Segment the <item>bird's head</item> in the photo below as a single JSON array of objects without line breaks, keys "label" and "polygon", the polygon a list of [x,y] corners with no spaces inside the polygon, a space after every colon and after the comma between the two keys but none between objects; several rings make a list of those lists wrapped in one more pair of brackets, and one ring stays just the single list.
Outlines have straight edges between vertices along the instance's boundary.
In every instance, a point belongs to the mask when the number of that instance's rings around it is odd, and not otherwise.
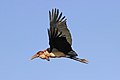
[{"label": "bird's head", "polygon": [[45,53],[43,51],[39,51],[34,55],[32,56],[31,60],[32,60],[36,58],[41,57],[39,56]]},{"label": "bird's head", "polygon": [[45,53],[45,51],[39,51],[34,55],[32,56],[31,60],[32,60],[39,57],[39,58],[48,60],[49,62],[49,55],[48,57]]}]

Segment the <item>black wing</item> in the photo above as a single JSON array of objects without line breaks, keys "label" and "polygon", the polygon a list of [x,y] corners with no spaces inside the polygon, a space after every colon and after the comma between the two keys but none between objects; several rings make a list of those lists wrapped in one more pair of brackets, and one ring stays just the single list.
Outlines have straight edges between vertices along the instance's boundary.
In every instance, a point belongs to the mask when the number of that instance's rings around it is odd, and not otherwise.
[{"label": "black wing", "polygon": [[52,9],[52,12],[49,11],[50,25],[50,29],[48,29],[49,41],[50,49],[50,53],[54,47],[55,48],[62,52],[66,54],[71,51],[72,51],[71,44],[72,44],[72,40],[71,35],[67,27],[66,22],[65,16],[63,17],[62,18],[62,13],[59,14],[59,10],[57,9]]}]

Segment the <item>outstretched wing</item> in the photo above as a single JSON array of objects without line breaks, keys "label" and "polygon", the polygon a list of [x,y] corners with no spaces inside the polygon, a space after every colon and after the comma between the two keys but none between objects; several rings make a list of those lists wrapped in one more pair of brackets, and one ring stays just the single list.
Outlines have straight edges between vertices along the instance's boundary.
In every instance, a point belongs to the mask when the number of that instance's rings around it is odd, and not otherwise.
[{"label": "outstretched wing", "polygon": [[52,8],[52,12],[49,11],[50,27],[51,28],[52,27],[56,27],[60,33],[61,32],[62,32],[62,36],[65,36],[67,41],[68,41],[70,45],[72,45],[72,41],[71,34],[67,27],[65,16],[62,17],[62,13],[63,12],[59,13],[59,9],[55,9],[57,8],[53,9]]},{"label": "outstretched wing", "polygon": [[62,18],[62,13],[63,12],[59,13],[59,9],[52,9],[52,12],[49,11],[50,25],[50,29],[48,29],[49,40],[50,48],[50,53],[54,47],[55,48],[62,52],[67,53],[72,50],[71,46],[72,44],[72,40],[70,32],[67,27],[66,22],[65,16],[63,17]]}]

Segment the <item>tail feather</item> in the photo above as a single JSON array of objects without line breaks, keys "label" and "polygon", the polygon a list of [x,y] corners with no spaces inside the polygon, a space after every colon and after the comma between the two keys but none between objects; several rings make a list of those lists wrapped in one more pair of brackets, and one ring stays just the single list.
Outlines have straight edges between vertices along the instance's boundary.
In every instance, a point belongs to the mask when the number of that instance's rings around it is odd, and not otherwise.
[{"label": "tail feather", "polygon": [[78,56],[76,52],[72,50],[73,51],[68,52],[67,54],[71,57],[73,57]]}]

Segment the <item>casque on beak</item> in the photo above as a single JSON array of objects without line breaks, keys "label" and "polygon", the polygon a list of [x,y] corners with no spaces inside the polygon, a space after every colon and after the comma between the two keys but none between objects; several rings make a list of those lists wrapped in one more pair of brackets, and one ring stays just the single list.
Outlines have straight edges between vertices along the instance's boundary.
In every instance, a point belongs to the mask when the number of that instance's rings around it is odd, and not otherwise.
[{"label": "casque on beak", "polygon": [[44,51],[40,51],[38,52],[34,55],[32,56],[31,60],[32,60],[39,57],[43,52]]}]

